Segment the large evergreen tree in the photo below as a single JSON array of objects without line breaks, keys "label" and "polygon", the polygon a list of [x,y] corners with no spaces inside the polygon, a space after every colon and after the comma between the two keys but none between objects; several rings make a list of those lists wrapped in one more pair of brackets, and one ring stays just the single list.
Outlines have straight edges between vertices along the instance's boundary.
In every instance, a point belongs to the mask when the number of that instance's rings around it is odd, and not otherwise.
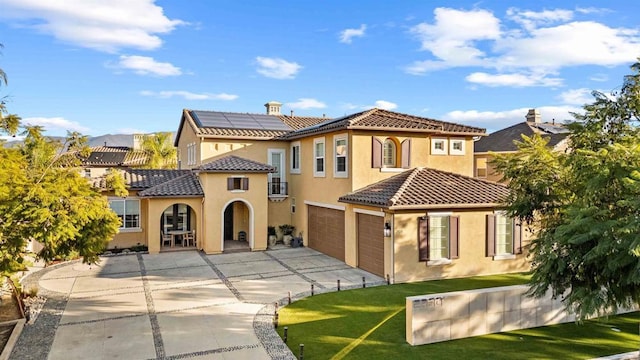
[{"label": "large evergreen tree", "polygon": [[503,173],[511,192],[507,202],[507,208],[510,214],[524,220],[535,233],[530,248],[533,269],[532,294],[541,296],[551,289],[553,296],[563,296],[566,307],[581,318],[608,313],[640,302],[640,142],[638,122],[640,118],[640,62],[632,66],[633,74],[626,76],[620,91],[609,96],[594,91],[595,102],[584,107],[584,114],[574,114],[575,121],[569,124],[569,151],[561,153],[552,151],[540,136],[524,137],[517,153],[498,156],[494,162],[498,171]]}]

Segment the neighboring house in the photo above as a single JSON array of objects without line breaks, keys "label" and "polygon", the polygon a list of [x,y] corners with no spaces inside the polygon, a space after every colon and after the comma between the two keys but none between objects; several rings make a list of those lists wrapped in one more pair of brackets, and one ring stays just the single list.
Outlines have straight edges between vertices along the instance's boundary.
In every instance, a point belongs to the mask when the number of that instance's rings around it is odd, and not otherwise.
[{"label": "neighboring house", "polygon": [[568,129],[561,124],[556,124],[555,121],[551,122],[542,122],[539,111],[535,109],[530,109],[526,116],[526,121],[497,131],[485,137],[480,138],[474,145],[474,176],[480,178],[495,182],[500,181],[502,177],[500,173],[496,172],[491,163],[493,157],[490,153],[500,154],[513,153],[518,150],[516,142],[522,141],[522,135],[530,137],[538,133],[549,140],[548,145],[552,147],[556,150],[562,151],[567,148],[567,141]]},{"label": "neighboring house", "polygon": [[501,185],[473,178],[473,138],[486,135],[483,129],[379,109],[372,109],[334,119],[281,115],[279,102],[266,103],[267,114],[255,114],[183,110],[175,141],[182,170],[126,170],[124,175],[132,193],[125,199],[110,197],[111,205],[123,218],[123,229],[109,246],[127,247],[139,243],[148,245],[150,253],[163,252],[163,234],[172,230],[196,232],[196,247],[209,254],[225,252],[239,243],[254,251],[267,249],[267,227],[291,223],[296,229],[293,235],[302,236],[305,245],[360,268],[399,282],[523,271],[530,269],[522,249],[527,239],[523,239],[520,226],[500,212],[500,203],[508,191]]},{"label": "neighboring house", "polygon": [[124,169],[140,167],[146,164],[147,156],[143,151],[123,146],[104,146],[90,147],[90,155],[82,161],[82,166],[85,176],[89,178],[95,178],[104,175],[107,169],[112,168],[119,168]]}]

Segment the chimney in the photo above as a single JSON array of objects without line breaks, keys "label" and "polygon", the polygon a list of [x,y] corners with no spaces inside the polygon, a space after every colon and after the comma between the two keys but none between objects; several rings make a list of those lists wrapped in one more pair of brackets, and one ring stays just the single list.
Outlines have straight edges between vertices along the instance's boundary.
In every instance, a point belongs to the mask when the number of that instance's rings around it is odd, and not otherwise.
[{"label": "chimney", "polygon": [[527,114],[526,117],[526,121],[532,123],[540,123],[542,122],[540,112],[536,109],[529,109]]},{"label": "chimney", "polygon": [[290,116],[293,117],[294,117],[294,110],[290,110]]},{"label": "chimney", "polygon": [[282,103],[280,103],[276,101],[270,101],[263,105],[266,107],[266,114],[269,115],[281,115],[281,109]]}]

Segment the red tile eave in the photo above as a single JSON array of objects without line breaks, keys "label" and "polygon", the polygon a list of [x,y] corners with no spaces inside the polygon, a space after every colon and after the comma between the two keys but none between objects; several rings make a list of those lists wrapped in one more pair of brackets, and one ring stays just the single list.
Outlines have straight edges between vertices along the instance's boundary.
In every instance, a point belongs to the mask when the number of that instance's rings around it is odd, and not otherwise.
[{"label": "red tile eave", "polygon": [[273,136],[269,137],[259,136],[261,137],[255,136],[246,136],[228,135],[224,135],[202,134],[198,134],[199,137],[204,138],[222,139],[239,140],[273,140],[277,137]]},{"label": "red tile eave", "polygon": [[493,208],[497,208],[504,207],[504,204],[496,203],[481,203],[477,204],[440,204],[418,205],[404,205],[385,207],[389,210],[422,210],[445,209],[470,209]]},{"label": "red tile eave", "polygon": [[407,132],[415,132],[437,134],[448,135],[481,136],[486,136],[487,134],[483,132],[463,132],[449,131],[445,131],[430,129],[418,129],[398,127],[381,127],[359,126],[350,126],[345,129],[352,130],[382,131]]},{"label": "red tile eave", "polygon": [[202,198],[205,196],[199,195],[151,195],[143,196],[139,195],[138,197],[147,199],[154,198],[164,198],[162,199],[173,198],[177,199],[184,198]]},{"label": "red tile eave", "polygon": [[275,170],[273,171],[261,170],[227,170],[207,170],[193,169],[194,173],[234,173],[232,174],[241,173],[268,173],[275,172]]}]

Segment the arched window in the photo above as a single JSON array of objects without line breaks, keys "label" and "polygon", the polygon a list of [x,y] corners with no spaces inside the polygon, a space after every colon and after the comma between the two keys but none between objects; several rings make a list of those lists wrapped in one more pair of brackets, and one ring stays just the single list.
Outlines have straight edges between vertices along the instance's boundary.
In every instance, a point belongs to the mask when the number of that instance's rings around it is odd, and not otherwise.
[{"label": "arched window", "polygon": [[396,146],[395,142],[391,139],[387,138],[383,144],[383,167],[396,167]]}]

